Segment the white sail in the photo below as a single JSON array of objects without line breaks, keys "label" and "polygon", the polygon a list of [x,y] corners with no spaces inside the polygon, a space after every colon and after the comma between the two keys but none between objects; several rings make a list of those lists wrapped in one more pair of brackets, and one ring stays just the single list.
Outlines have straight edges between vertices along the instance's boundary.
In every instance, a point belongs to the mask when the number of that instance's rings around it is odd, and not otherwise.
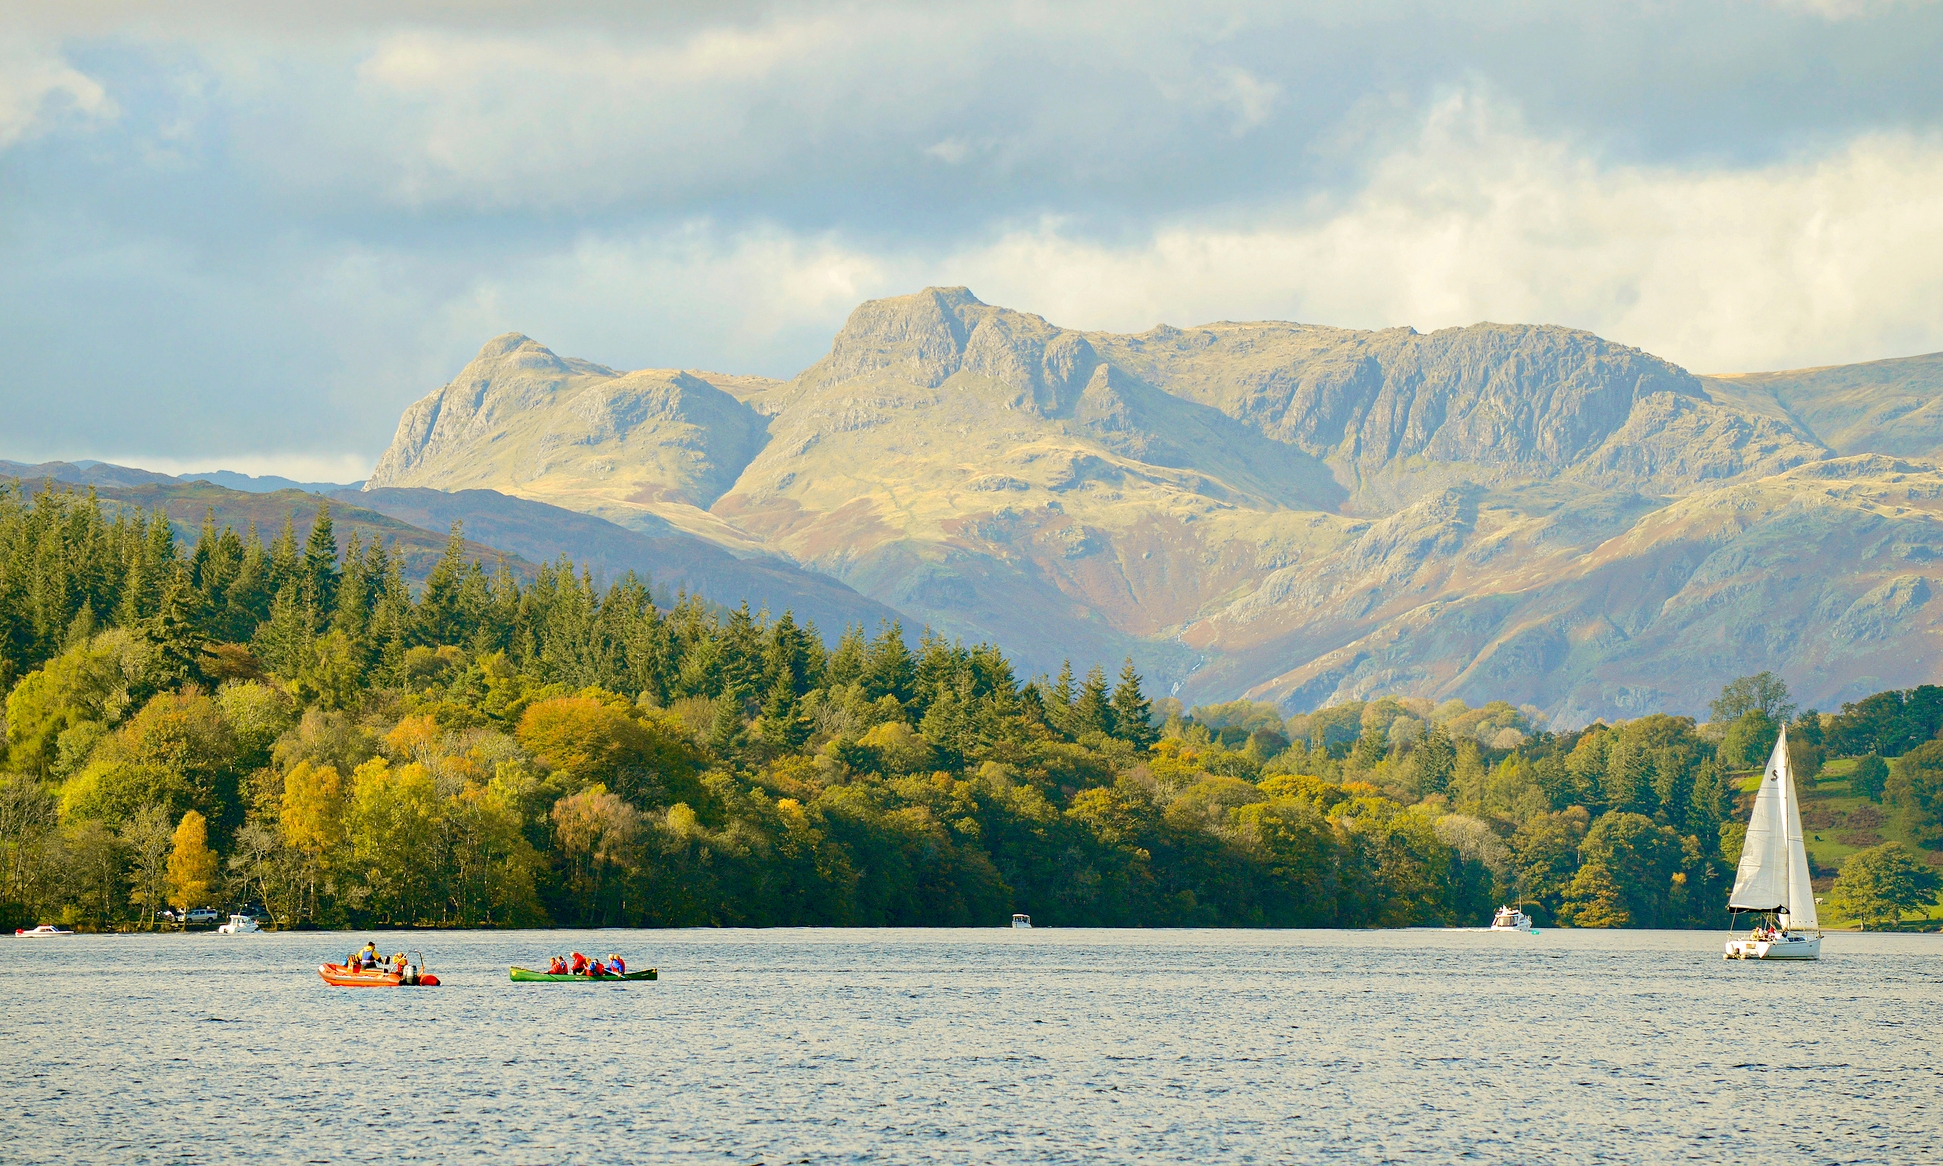
[{"label": "white sail", "polygon": [[[1791,832],[1795,849],[1801,848],[1798,812],[1793,810],[1793,791],[1784,726],[1769,760],[1759,788],[1748,827],[1729,904],[1733,910],[1772,911],[1791,907]],[[1801,857],[1803,883],[1807,882],[1805,850]],[[1813,919],[1812,891],[1807,893],[1809,918]]]},{"label": "white sail", "polygon": [[[1818,929],[1818,919],[1809,870],[1799,809],[1799,801],[1786,751],[1786,732],[1784,727],[1777,742],[1776,755],[1780,760],[1781,784],[1786,807],[1786,820],[1788,863],[1788,886],[1786,927],[1792,930]],[[1768,770],[1776,770],[1776,761],[1771,757]]]}]

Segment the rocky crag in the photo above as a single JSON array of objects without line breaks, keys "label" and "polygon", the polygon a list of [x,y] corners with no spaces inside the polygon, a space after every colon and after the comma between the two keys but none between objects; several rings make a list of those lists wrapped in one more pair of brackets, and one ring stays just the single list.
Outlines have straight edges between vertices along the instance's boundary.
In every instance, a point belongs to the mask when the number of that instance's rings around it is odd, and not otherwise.
[{"label": "rocky crag", "polygon": [[409,408],[369,487],[485,488],[587,512],[653,535],[674,527],[746,556],[782,556],[953,635],[1003,642],[1033,669],[1132,655],[1160,684],[1190,701],[1248,694],[1299,710],[1337,699],[1388,692],[1529,702],[1564,723],[1654,710],[1697,711],[1726,678],[1772,667],[1815,704],[1940,676],[1943,474],[1928,459],[1943,450],[1943,357],[1740,377],[1699,377],[1646,353],[1568,328],[1484,324],[1426,334],[1269,323],[1223,323],[1126,335],[1069,331],[954,288],[865,303],[854,312],[825,358],[788,382],[674,370],[618,371],[558,356],[523,335],[499,336],[450,384]]}]

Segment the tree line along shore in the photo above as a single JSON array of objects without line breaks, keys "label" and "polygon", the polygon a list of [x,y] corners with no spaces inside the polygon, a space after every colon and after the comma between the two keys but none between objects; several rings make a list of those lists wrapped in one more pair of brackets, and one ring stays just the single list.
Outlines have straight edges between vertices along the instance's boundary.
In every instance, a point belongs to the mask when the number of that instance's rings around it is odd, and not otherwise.
[{"label": "tree line along shore", "polygon": [[1385,697],[1285,719],[1272,705],[1150,702],[1133,667],[1022,679],[999,647],[851,627],[830,648],[815,627],[686,594],[662,606],[634,575],[603,585],[564,559],[525,581],[468,557],[460,534],[416,591],[384,545],[336,542],[326,508],[305,539],[209,526],[187,546],[160,515],[105,509],[90,493],[0,487],[0,690],[7,692],[0,783],[0,914],[11,927],[47,921],[98,931],[154,928],[166,906],[261,904],[280,926],[992,925],[1021,910],[1050,926],[1480,926],[1498,903],[1521,899],[1542,926],[1723,927],[1749,781],[1786,723],[1827,918],[1871,927],[1922,926],[1934,915],[1943,824],[1943,687],[1880,693],[1831,713],[1796,710],[1769,674],[1727,685],[1706,723],[1666,714],[1554,733],[1531,710]]}]

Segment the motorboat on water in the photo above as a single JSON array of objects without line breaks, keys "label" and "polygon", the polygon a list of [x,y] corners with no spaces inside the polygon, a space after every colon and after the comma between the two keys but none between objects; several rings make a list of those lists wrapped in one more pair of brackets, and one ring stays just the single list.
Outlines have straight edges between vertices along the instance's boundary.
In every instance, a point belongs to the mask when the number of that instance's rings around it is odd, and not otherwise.
[{"label": "motorboat on water", "polygon": [[396,959],[368,967],[357,964],[326,963],[319,966],[318,973],[331,986],[356,987],[439,986],[441,982],[436,975],[423,971],[423,956],[414,950],[407,961],[401,962]]},{"label": "motorboat on water", "polygon": [[1778,737],[1757,793],[1729,901],[1730,912],[1754,912],[1761,920],[1746,937],[1729,939],[1725,945],[1725,959],[1818,960],[1822,938],[1819,927],[1784,725]]},{"label": "motorboat on water", "polygon": [[1501,906],[1498,910],[1489,929],[1493,932],[1518,932],[1534,934],[1536,930],[1532,918],[1519,907]]},{"label": "motorboat on water", "polygon": [[1029,915],[1021,913],[1016,913],[1012,916],[1011,927],[1017,929],[1031,929],[1032,925]]},{"label": "motorboat on water", "polygon": [[228,935],[255,934],[262,934],[262,929],[254,916],[246,914],[233,914],[229,916],[229,921],[218,928],[218,933]]},{"label": "motorboat on water", "polygon": [[15,933],[16,937],[29,938],[71,936],[75,934],[72,930],[63,929],[51,924],[42,924],[32,929],[16,929]]}]

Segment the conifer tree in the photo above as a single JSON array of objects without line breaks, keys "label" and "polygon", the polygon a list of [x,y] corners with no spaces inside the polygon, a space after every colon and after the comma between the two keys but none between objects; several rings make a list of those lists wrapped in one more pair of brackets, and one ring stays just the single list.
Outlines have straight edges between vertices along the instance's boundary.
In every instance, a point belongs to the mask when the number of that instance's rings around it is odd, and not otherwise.
[{"label": "conifer tree", "polygon": [[139,632],[151,649],[149,668],[151,678],[169,688],[203,679],[202,653],[207,640],[197,621],[198,595],[183,564],[174,563],[155,614],[139,624]]},{"label": "conifer tree", "polygon": [[1096,664],[1089,672],[1073,709],[1073,725],[1075,736],[1095,731],[1113,735],[1115,726],[1104,669]]},{"label": "conifer tree", "polygon": [[466,576],[465,546],[462,523],[456,520],[451,527],[445,552],[427,577],[416,610],[416,641],[430,647],[458,643],[466,639],[460,595]]},{"label": "conifer tree", "polygon": [[295,535],[293,510],[288,516],[281,531],[270,547],[267,595],[273,597],[287,587],[300,583],[302,562]]},{"label": "conifer tree", "polygon": [[894,621],[884,625],[880,634],[871,644],[866,656],[862,681],[867,696],[874,701],[888,694],[903,704],[911,704],[914,694],[915,666],[904,640],[901,623]]},{"label": "conifer tree", "polygon": [[1142,692],[1140,680],[1130,656],[1125,660],[1118,684],[1112,695],[1110,706],[1115,735],[1144,751],[1160,739],[1158,731],[1151,723],[1151,703]]},{"label": "conifer tree", "polygon": [[1456,765],[1456,749],[1443,723],[1434,723],[1415,749],[1419,788],[1423,794],[1440,794],[1448,791]]},{"label": "conifer tree", "polygon": [[310,605],[320,618],[333,610],[339,580],[338,569],[338,551],[328,501],[323,501],[320,507],[304,548],[302,566],[303,579]]},{"label": "conifer tree", "polygon": [[825,670],[825,683],[831,686],[840,687],[862,682],[866,664],[867,650],[861,625],[851,625],[846,627],[840,638],[837,649],[829,655]]}]

